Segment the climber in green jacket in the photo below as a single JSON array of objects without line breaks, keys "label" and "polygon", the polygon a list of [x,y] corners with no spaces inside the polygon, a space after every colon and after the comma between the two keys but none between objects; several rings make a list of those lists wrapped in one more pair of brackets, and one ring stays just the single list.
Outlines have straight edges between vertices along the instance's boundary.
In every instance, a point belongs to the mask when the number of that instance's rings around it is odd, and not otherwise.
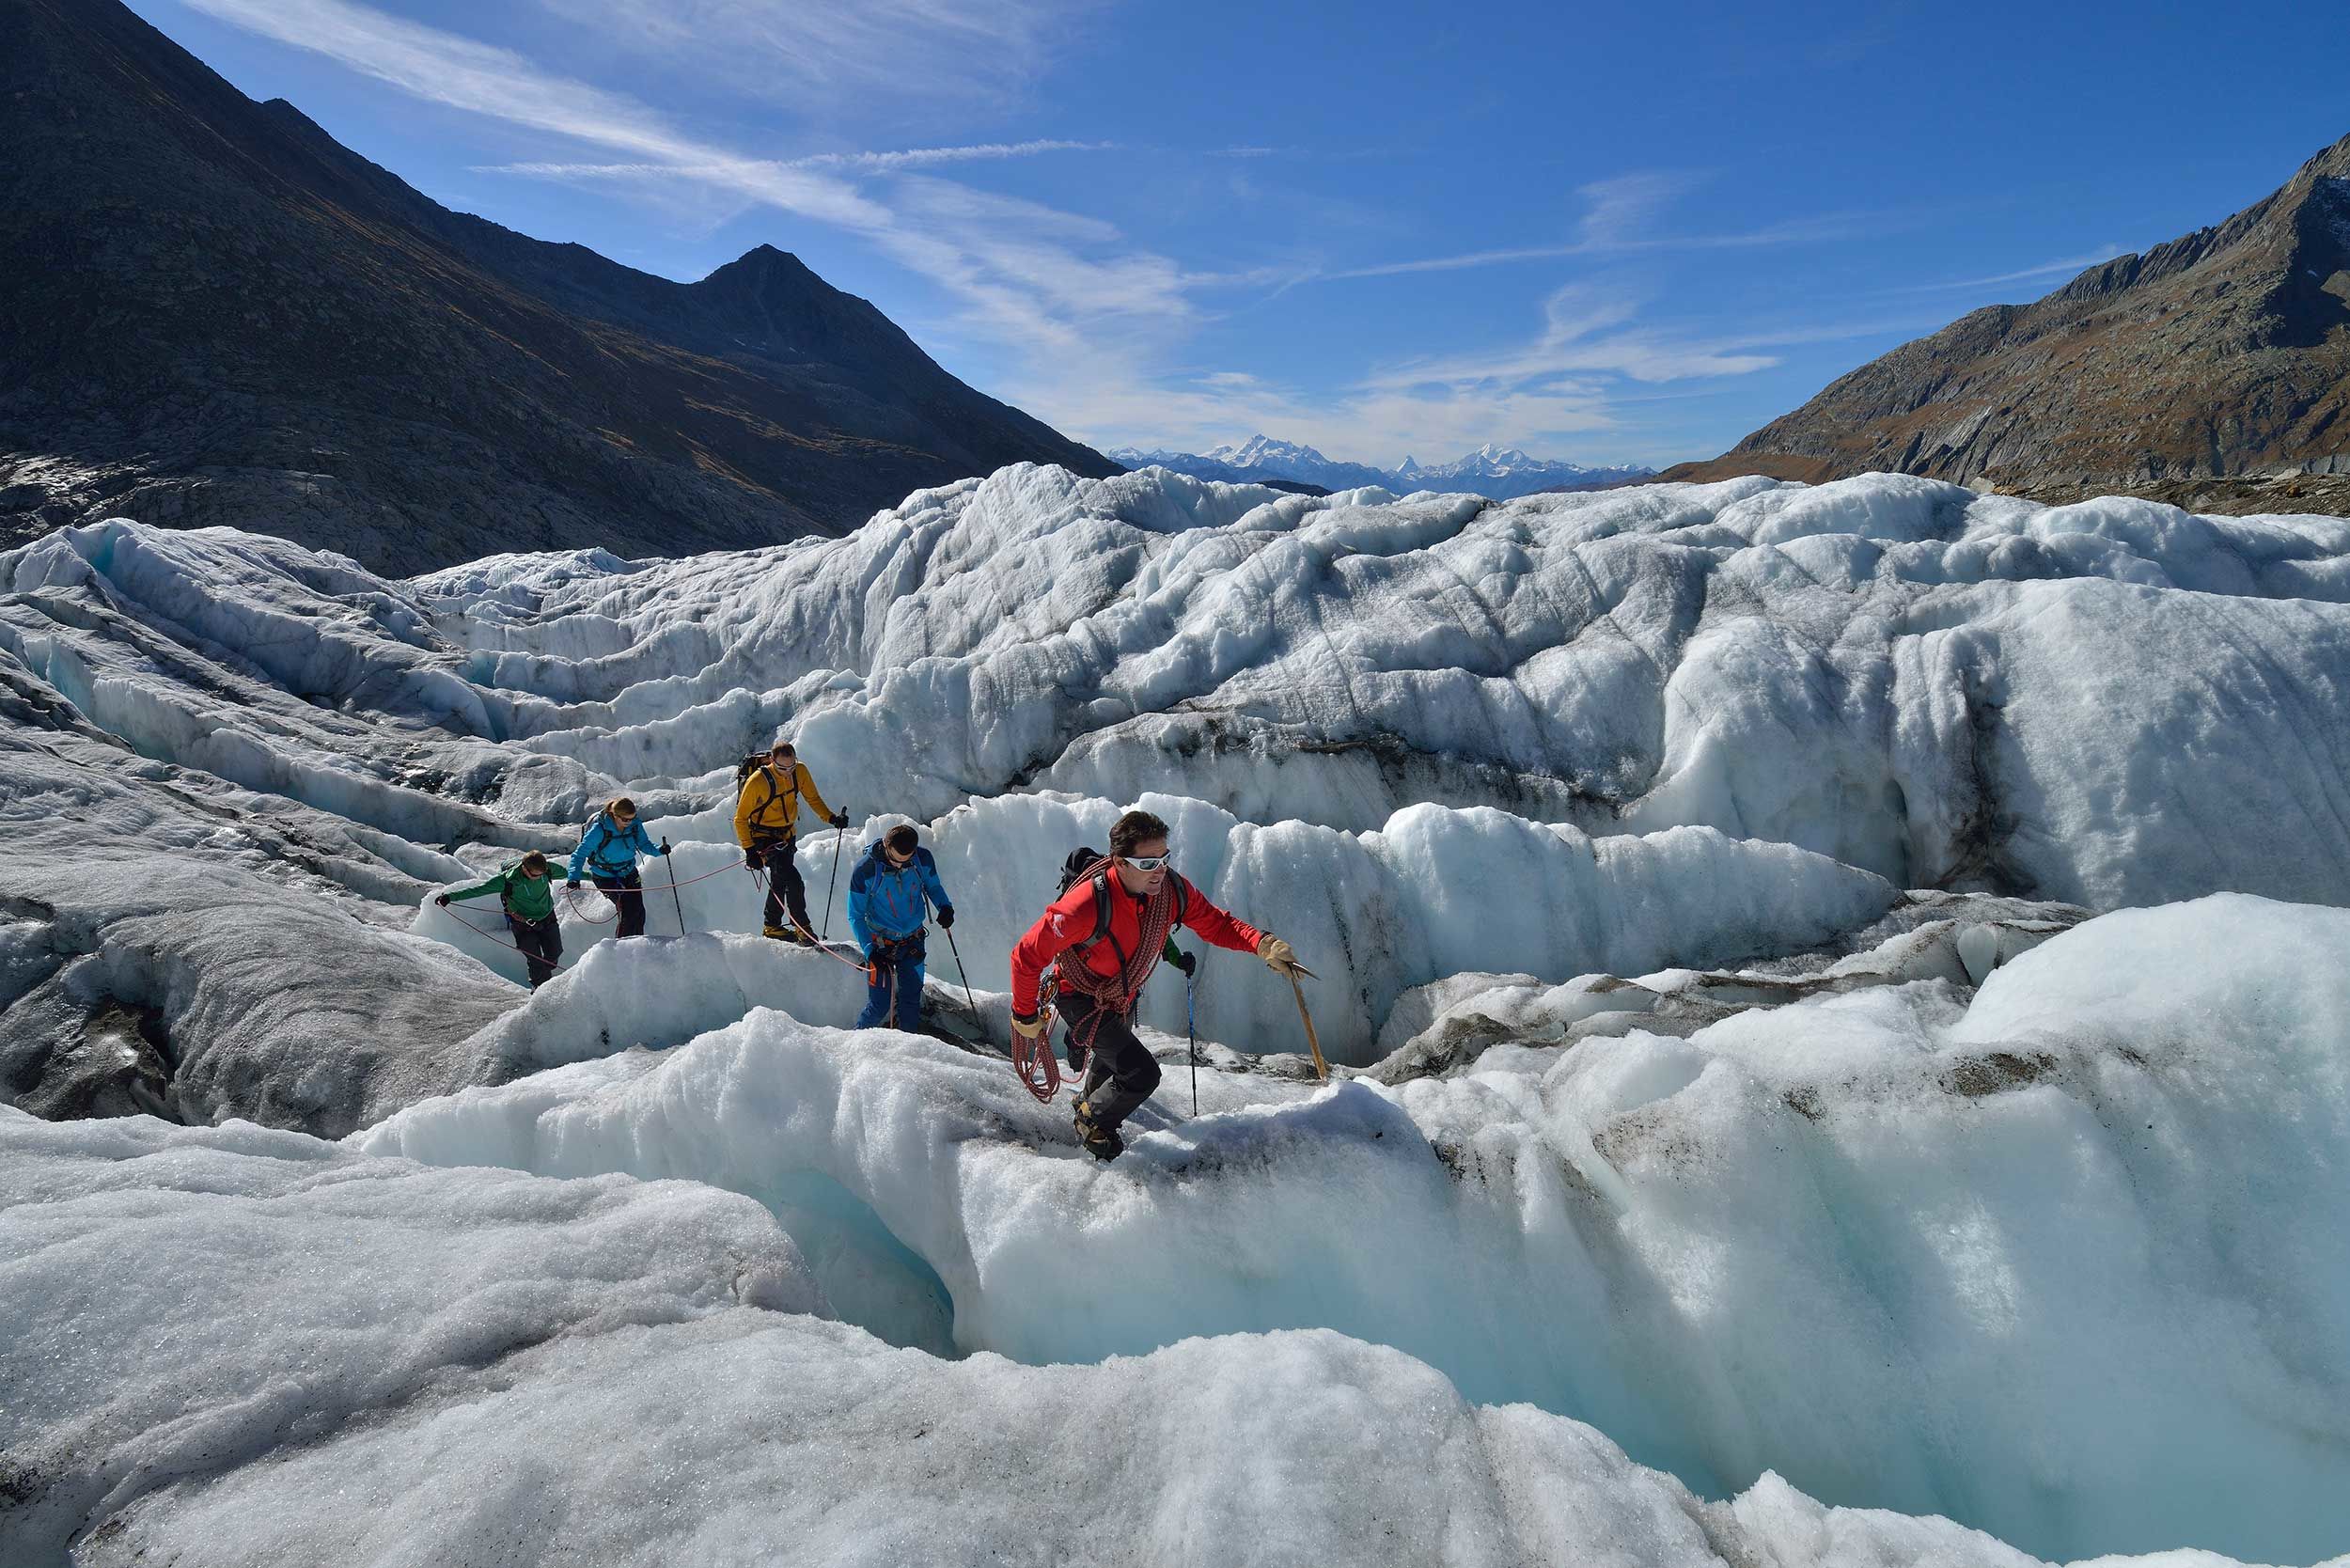
[{"label": "climber in green jacket", "polygon": [[445,908],[454,900],[468,900],[496,892],[516,945],[525,957],[530,987],[535,990],[554,976],[562,955],[562,943],[554,907],[549,862],[543,852],[530,851],[517,863],[475,885],[437,895],[434,903]]}]

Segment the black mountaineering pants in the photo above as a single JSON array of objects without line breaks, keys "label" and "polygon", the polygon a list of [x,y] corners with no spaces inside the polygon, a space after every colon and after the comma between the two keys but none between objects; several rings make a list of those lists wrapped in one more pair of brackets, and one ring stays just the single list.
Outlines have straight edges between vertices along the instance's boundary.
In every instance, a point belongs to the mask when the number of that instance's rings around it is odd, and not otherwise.
[{"label": "black mountaineering pants", "polygon": [[1091,1055],[1082,1098],[1089,1108],[1094,1124],[1114,1130],[1150,1097],[1162,1079],[1159,1064],[1133,1032],[1129,1019],[1112,1006],[1082,993],[1061,992],[1058,1000],[1073,1041],[1091,1040]]},{"label": "black mountaineering pants", "polygon": [[528,920],[509,913],[507,917],[515,944],[525,957],[530,988],[535,990],[555,976],[563,951],[557,920],[553,915],[539,920]]},{"label": "black mountaineering pants", "polygon": [[781,839],[761,840],[757,847],[767,879],[767,890],[762,910],[763,924],[771,928],[785,925],[783,915],[787,901],[792,925],[813,939],[815,929],[809,920],[803,880],[795,866],[796,838],[791,835]]},{"label": "black mountaineering pants", "polygon": [[619,917],[616,936],[621,938],[640,935],[644,933],[646,916],[640,873],[633,869],[623,876],[615,877],[593,873],[592,878],[596,886],[615,906]]}]

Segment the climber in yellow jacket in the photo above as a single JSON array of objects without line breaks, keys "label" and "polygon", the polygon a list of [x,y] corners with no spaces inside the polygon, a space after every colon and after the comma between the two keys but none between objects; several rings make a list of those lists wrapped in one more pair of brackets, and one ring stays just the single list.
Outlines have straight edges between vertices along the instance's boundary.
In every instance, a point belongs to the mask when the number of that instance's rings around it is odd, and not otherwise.
[{"label": "climber in yellow jacket", "polygon": [[[819,818],[838,829],[845,829],[849,820],[845,811],[834,812],[826,804],[806,766],[798,762],[793,744],[778,735],[764,763],[753,769],[743,780],[734,819],[735,831],[748,868],[767,873],[767,890],[762,911],[764,935],[805,945],[813,944],[803,880],[795,866],[797,823],[803,799],[811,805]],[[791,926],[783,925],[787,903]]]}]

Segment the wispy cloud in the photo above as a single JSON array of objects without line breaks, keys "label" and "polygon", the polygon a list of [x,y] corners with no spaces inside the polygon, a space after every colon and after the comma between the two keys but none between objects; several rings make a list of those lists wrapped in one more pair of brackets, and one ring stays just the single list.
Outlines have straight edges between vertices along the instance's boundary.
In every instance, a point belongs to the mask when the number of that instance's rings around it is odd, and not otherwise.
[{"label": "wispy cloud", "polygon": [[1699,176],[1671,171],[1639,171],[1585,184],[1576,192],[1588,204],[1580,229],[1584,244],[1600,246],[1634,242],[1650,229],[1655,217],[1701,181]]},{"label": "wispy cloud", "polygon": [[1559,288],[1543,303],[1543,328],[1531,341],[1501,351],[1412,361],[1374,374],[1371,385],[1390,390],[1444,386],[1458,389],[1480,387],[1523,391],[1562,375],[1606,372],[1648,383],[1750,373],[1778,364],[1776,356],[1750,352],[1756,345],[1686,339],[1631,325],[1640,306],[1637,295],[1578,282]]},{"label": "wispy cloud", "polygon": [[1886,291],[1900,293],[1960,290],[1993,287],[2008,283],[2044,278],[2056,274],[2073,274],[2115,259],[2126,253],[2117,246],[2108,244],[2092,253],[2061,259],[2033,266],[1993,275],[1909,286]]},{"label": "wispy cloud", "polygon": [[835,105],[871,106],[900,120],[943,103],[1008,100],[1028,89],[1067,45],[1099,0],[540,0],[543,8],[626,44],[633,53],[666,60],[735,91],[801,104],[815,100]]},{"label": "wispy cloud", "polygon": [[960,163],[1027,158],[1049,153],[1110,151],[1120,149],[1116,142],[1036,139],[1010,144],[995,143],[884,151],[862,151],[817,154],[793,161],[795,166],[848,168],[865,172],[885,172]]},{"label": "wispy cloud", "polygon": [[826,152],[786,160],[728,160],[704,165],[666,163],[597,164],[534,162],[469,165],[470,172],[566,180],[636,180],[656,176],[724,180],[751,166],[774,170],[841,169],[863,173],[888,173],[953,164],[1011,160],[1059,152],[1089,152],[1118,150],[1119,143],[1066,140],[1033,140],[1011,144],[995,143],[878,151]]},{"label": "wispy cloud", "polygon": [[1833,243],[1874,235],[1904,221],[1900,215],[1878,212],[1842,212],[1790,218],[1745,231],[1668,235],[1648,233],[1655,219],[1678,198],[1702,182],[1698,176],[1667,171],[1644,171],[1590,183],[1577,188],[1587,206],[1575,239],[1548,244],[1490,248],[1329,271],[1320,275],[1332,280],[1370,278],[1448,272],[1533,261],[1621,256],[1651,252],[1722,250]]},{"label": "wispy cloud", "polygon": [[630,154],[666,165],[722,166],[744,194],[807,216],[853,227],[886,227],[890,215],[850,185],[811,171],[731,156],[676,132],[661,116],[634,100],[542,71],[516,54],[341,0],[184,0],[193,8],[259,35],[309,50],[426,101]]}]

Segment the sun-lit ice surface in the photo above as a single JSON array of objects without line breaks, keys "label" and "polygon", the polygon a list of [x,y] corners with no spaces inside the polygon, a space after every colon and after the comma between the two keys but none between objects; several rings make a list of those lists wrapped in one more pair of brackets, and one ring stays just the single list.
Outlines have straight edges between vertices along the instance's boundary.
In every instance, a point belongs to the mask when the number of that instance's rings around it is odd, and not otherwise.
[{"label": "sun-lit ice surface", "polygon": [[[0,1537],[37,1560],[275,1560],[494,1556],[532,1521],[588,1560],[882,1560],[914,1550],[1114,1560],[2021,1561],[1972,1525],[2044,1557],[2190,1546],[2303,1563],[2350,1544],[2343,974],[2350,833],[2340,697],[2350,657],[2350,524],[2325,518],[2207,519],[2123,499],[2056,509],[1886,475],[1812,488],[1757,480],[1532,498],[1292,496],[1154,472],[1098,481],[1021,467],[912,497],[846,540],[674,561],[507,556],[404,583],[262,536],[101,524],[0,556],[0,1098],[47,1115],[247,1119],[311,1134],[0,1118],[6,1305],[42,1328],[0,1358]],[[1191,1117],[1182,977],[1163,971],[1141,1011],[1169,1076],[1118,1166],[1097,1169],[975,1037],[1004,1038],[1004,952],[1049,895],[1060,857],[1137,803],[1173,823],[1178,866],[1213,899],[1297,944],[1338,1084],[1312,1085],[1291,993],[1246,956],[1210,952],[1194,997],[1204,1065]],[[960,918],[931,941],[929,1006],[965,1043],[852,1030],[862,981],[835,957],[767,944],[729,828],[733,760],[785,728],[853,826],[802,834],[811,902],[837,938],[848,861],[895,821],[924,823]],[[530,845],[566,854],[593,806],[625,791],[676,854],[644,865],[651,941],[617,943],[599,894],[564,902],[565,972],[529,995],[493,902],[431,902]],[[1104,1546],[1100,1484],[1140,1499]]]}]

